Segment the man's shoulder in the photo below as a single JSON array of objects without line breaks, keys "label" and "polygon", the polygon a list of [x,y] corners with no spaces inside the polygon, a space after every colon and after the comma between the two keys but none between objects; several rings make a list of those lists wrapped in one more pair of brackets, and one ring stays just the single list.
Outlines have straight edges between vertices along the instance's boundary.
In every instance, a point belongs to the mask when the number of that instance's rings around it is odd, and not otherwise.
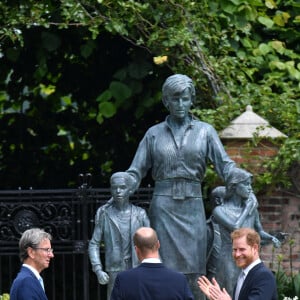
[{"label": "man's shoulder", "polygon": [[253,270],[253,272],[257,271],[266,272],[271,272],[271,271],[268,267],[267,269],[266,265],[261,261],[255,265],[250,271]]},{"label": "man's shoulder", "polygon": [[35,275],[34,274],[31,269],[25,266],[22,266],[18,274],[18,276],[23,277],[30,277],[34,278]]},{"label": "man's shoulder", "polygon": [[168,277],[173,278],[175,278],[172,276],[184,276],[183,274],[168,268],[162,263],[142,263],[137,266],[131,269],[126,270],[119,272],[117,276],[122,280],[126,280],[127,279],[141,276],[141,274],[149,274],[153,272],[156,272],[162,276],[162,275],[167,273]]},{"label": "man's shoulder", "polygon": [[140,271],[140,265],[137,266],[131,269],[125,270],[122,271],[117,274],[117,277],[122,280],[125,279],[131,278],[133,276],[138,276],[138,275]]},{"label": "man's shoulder", "polygon": [[164,267],[165,271],[166,272],[171,276],[173,276],[179,278],[185,278],[185,275],[182,273],[178,271],[171,269],[167,267]]},{"label": "man's shoulder", "polygon": [[272,277],[270,278],[274,279],[274,275],[270,269],[266,267],[266,265],[262,262],[260,262],[252,268],[249,272],[249,276],[250,276],[256,279],[260,280],[260,278],[267,278],[265,279]]},{"label": "man's shoulder", "polygon": [[275,277],[271,270],[265,266],[263,261],[256,265],[251,269],[246,277],[243,287],[245,284],[245,289],[242,289],[241,293],[245,296],[253,290],[260,295],[260,299],[277,299],[276,294],[277,294],[276,281]]},{"label": "man's shoulder", "polygon": [[26,286],[32,286],[38,284],[39,284],[37,280],[35,280],[35,276],[32,271],[28,268],[26,267],[22,267],[16,277],[13,284],[13,287]]},{"label": "man's shoulder", "polygon": [[151,272],[155,269],[160,271],[158,273],[167,275],[168,278],[185,278],[185,275],[182,273],[175,270],[171,269],[167,267],[162,263],[141,263],[139,266],[133,269],[129,270],[130,271],[134,271],[132,270],[136,269],[136,272],[144,271],[146,270],[150,270]]}]

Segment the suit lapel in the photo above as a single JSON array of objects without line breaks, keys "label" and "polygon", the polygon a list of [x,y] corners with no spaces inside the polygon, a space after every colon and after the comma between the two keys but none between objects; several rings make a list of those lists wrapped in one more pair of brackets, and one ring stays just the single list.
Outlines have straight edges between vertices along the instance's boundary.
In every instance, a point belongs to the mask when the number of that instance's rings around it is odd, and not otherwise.
[{"label": "suit lapel", "polygon": [[[262,268],[260,267],[264,264],[261,262],[253,267],[248,273],[245,279],[239,294],[239,299],[243,299],[247,294],[249,284],[255,276],[257,269]],[[236,286],[235,285],[234,292],[235,293]],[[239,300],[238,299],[234,299],[237,300]]]}]

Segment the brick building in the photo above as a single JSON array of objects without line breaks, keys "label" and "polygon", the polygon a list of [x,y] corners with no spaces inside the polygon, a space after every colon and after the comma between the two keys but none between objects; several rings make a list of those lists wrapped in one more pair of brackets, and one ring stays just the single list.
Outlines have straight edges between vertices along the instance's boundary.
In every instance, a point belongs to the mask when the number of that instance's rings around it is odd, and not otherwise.
[{"label": "brick building", "polygon": [[[267,265],[275,271],[278,265],[278,258],[285,270],[290,271],[290,261],[292,261],[293,271],[300,270],[300,178],[299,163],[295,163],[290,171],[289,176],[293,185],[289,189],[281,188],[277,188],[271,191],[265,190],[256,194],[259,204],[258,209],[260,213],[261,222],[265,231],[274,234],[287,233],[285,239],[280,249],[274,249],[272,245],[266,245],[262,247],[262,258]],[[270,126],[269,122],[264,119],[252,111],[252,107],[248,105],[245,112],[231,122],[229,126],[219,133],[219,135],[230,157],[237,163],[239,167],[246,169],[253,174],[254,182],[256,175],[264,172],[264,163],[277,154],[282,140],[287,137],[275,128]]]}]

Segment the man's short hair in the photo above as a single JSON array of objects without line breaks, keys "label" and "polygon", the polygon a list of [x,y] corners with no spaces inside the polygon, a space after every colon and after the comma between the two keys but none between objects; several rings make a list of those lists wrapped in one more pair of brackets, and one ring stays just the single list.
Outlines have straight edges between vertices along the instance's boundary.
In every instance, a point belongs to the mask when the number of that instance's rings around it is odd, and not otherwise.
[{"label": "man's short hair", "polygon": [[[139,229],[134,233],[133,240],[135,246],[139,248],[142,252],[153,251],[158,250],[158,239],[157,234],[154,229],[153,229],[149,227],[144,227]],[[147,231],[147,235],[142,233],[146,231]]]},{"label": "man's short hair", "polygon": [[231,233],[231,237],[232,241],[238,238],[244,237],[245,235],[247,243],[247,244],[252,247],[256,244],[259,246],[261,241],[261,239],[259,235],[254,229],[250,228],[240,228],[235,230]]},{"label": "man's short hair", "polygon": [[32,228],[23,232],[19,242],[19,255],[21,262],[25,262],[23,261],[28,257],[28,253],[27,250],[29,247],[33,248],[37,248],[42,241],[45,240],[52,240],[52,235],[39,228]]}]

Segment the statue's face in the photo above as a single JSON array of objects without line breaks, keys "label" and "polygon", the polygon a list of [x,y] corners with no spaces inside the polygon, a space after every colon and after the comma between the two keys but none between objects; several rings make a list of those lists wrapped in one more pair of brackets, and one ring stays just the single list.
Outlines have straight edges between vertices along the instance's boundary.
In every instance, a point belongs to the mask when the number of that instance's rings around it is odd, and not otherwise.
[{"label": "statue's face", "polygon": [[111,193],[114,200],[115,201],[119,203],[123,203],[129,199],[130,193],[130,188],[127,183],[125,178],[123,177],[117,177],[113,179],[111,183]]},{"label": "statue's face", "polygon": [[171,116],[175,117],[177,119],[184,119],[188,114],[192,104],[192,98],[190,94],[189,89],[185,89],[184,91],[178,94],[170,95],[167,102],[169,111]]},{"label": "statue's face", "polygon": [[250,178],[246,180],[241,182],[236,185],[236,194],[237,194],[243,199],[248,199],[250,194],[252,190],[251,184],[251,180]]}]

